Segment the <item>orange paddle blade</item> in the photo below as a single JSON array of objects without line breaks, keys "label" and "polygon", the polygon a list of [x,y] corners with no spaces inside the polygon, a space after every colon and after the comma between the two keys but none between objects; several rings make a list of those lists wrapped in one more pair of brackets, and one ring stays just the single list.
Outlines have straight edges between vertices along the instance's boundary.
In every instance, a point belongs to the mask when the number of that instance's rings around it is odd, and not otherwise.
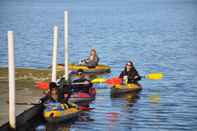
[{"label": "orange paddle blade", "polygon": [[105,81],[107,82],[105,83],[112,85],[118,85],[122,84],[122,79],[118,77],[114,77]]},{"label": "orange paddle blade", "polygon": [[36,85],[36,87],[42,90],[46,90],[49,89],[49,83],[47,82],[37,82]]}]

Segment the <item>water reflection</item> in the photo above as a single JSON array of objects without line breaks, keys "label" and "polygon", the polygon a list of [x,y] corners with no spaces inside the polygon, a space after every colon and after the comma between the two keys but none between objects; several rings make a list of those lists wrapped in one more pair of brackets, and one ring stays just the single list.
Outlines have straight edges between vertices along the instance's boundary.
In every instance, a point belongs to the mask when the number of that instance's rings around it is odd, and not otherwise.
[{"label": "water reflection", "polygon": [[93,117],[92,119],[89,113],[90,112],[83,112],[82,114],[81,112],[80,118],[79,116],[78,122],[93,122],[94,121]]},{"label": "water reflection", "polygon": [[120,94],[116,95],[117,94],[111,95],[111,97],[112,105],[118,103],[115,101],[119,100],[117,101],[125,101],[122,103],[126,104],[126,105],[131,107],[135,102],[136,104],[136,101],[140,98],[139,94],[141,93],[139,92],[133,92],[131,93]]},{"label": "water reflection", "polygon": [[[120,110],[108,113],[107,114],[106,116],[109,123],[108,130],[111,131],[119,129],[122,130],[129,129],[129,131],[132,127],[133,116],[132,118],[132,116],[134,113],[132,108],[133,106],[137,101],[140,98],[139,93],[141,92],[134,92],[130,93],[115,95],[111,95],[111,103],[113,108],[118,109]],[[117,126],[121,123],[122,126],[120,127]]]},{"label": "water reflection", "polygon": [[36,127],[35,130],[36,131],[70,131],[70,125],[72,124],[57,123],[59,124],[55,123],[51,124],[53,123],[48,123],[46,124],[42,124]]},{"label": "water reflection", "polygon": [[156,94],[150,95],[149,98],[150,103],[159,104],[160,102],[160,94],[158,93]]},{"label": "water reflection", "polygon": [[117,125],[117,123],[120,117],[120,113],[116,112],[111,112],[106,114],[106,119],[107,119],[109,124],[108,129],[110,131],[112,131]]},{"label": "water reflection", "polygon": [[50,123],[46,124],[46,131],[70,131],[70,125],[68,124],[62,124],[64,123],[60,124],[50,124],[52,123],[48,124]]},{"label": "water reflection", "polygon": [[71,125],[75,123],[77,120],[78,122],[79,117],[78,119],[74,119],[67,121],[59,123],[51,123],[45,122],[47,123],[41,123],[34,128],[35,130],[36,131],[70,131],[70,129]]}]

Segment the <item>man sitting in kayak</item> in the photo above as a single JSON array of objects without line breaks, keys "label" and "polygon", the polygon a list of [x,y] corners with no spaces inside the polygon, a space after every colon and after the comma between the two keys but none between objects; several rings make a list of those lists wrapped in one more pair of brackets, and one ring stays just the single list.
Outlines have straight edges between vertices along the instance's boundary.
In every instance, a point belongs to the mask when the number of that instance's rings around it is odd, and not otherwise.
[{"label": "man sitting in kayak", "polygon": [[99,58],[97,54],[96,49],[91,49],[89,57],[87,59],[81,60],[82,61],[78,64],[83,65],[84,65],[88,67],[92,67],[92,68],[98,65],[99,61]]},{"label": "man sitting in kayak", "polygon": [[141,80],[141,78],[134,66],[133,62],[129,61],[125,66],[124,70],[120,73],[119,78],[121,78],[122,79],[124,84],[131,83],[137,83],[137,81]]},{"label": "man sitting in kayak", "polygon": [[81,69],[80,68],[77,72],[77,73],[79,76],[80,77],[72,81],[73,88],[76,88],[73,90],[78,91],[82,91],[88,93],[89,93],[89,89],[93,86],[92,85],[91,81],[86,78],[85,77],[84,71]]},{"label": "man sitting in kayak", "polygon": [[72,94],[76,92],[80,92],[89,93],[90,88],[92,87],[92,83],[87,79],[85,78],[84,71],[81,69],[80,68],[77,72],[77,73],[79,76],[79,78],[75,79],[70,82],[66,84],[63,84],[63,88],[59,88],[63,91],[60,92],[63,92],[65,99],[68,101]]}]

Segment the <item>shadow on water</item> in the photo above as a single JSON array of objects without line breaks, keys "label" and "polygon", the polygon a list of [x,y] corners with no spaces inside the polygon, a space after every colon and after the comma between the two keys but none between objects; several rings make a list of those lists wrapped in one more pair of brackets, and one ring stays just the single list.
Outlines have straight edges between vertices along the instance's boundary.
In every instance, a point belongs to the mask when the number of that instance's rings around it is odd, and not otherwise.
[{"label": "shadow on water", "polygon": [[[29,116],[27,115],[31,115],[29,114],[34,112],[32,111],[36,109],[34,108],[33,110],[33,107],[31,111],[31,109],[26,111],[26,112],[23,113],[18,116],[17,115],[16,122],[16,130],[19,131],[35,131],[35,127],[37,127],[40,123],[44,122],[44,118],[43,117],[41,109],[38,113],[37,112],[35,116],[34,114],[31,119],[28,119]],[[9,123],[5,123],[5,124],[1,126],[1,131],[16,131],[12,129],[11,129],[9,125]]]}]

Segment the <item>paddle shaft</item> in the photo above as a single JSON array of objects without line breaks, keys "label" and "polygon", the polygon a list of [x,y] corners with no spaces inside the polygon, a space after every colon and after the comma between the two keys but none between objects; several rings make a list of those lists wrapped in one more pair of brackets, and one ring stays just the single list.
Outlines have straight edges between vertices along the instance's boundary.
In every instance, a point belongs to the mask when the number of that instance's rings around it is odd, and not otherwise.
[{"label": "paddle shaft", "polygon": [[[41,103],[31,103],[23,102],[21,103],[19,102],[14,103],[17,105],[39,105]],[[7,104],[9,104],[9,101],[6,101]]]}]

